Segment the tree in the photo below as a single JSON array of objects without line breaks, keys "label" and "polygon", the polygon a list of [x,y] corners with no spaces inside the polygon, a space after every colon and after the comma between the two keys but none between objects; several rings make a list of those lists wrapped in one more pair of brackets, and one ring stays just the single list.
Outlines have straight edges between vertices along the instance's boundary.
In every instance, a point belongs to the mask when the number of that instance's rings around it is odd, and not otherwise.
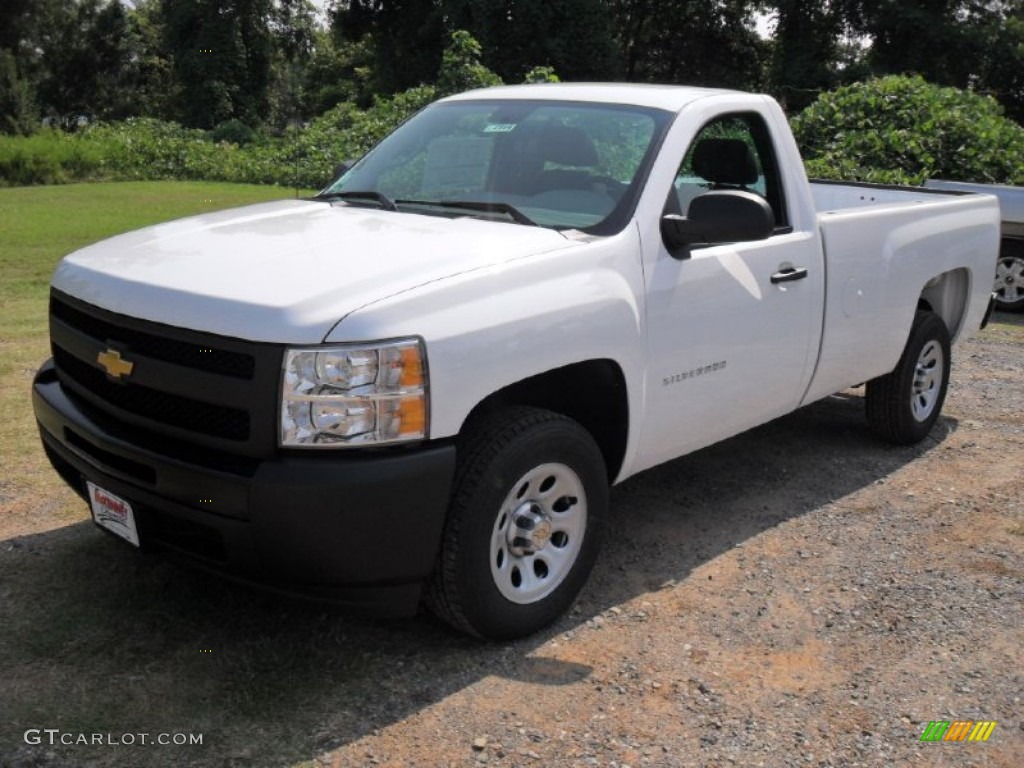
[{"label": "tree", "polygon": [[895,0],[846,0],[846,13],[852,27],[872,40],[868,61],[876,74],[916,73],[935,83],[966,85],[965,69],[971,66],[963,57],[971,47],[971,29],[975,20],[975,12],[983,12],[983,4],[970,0],[918,0],[912,4]]},{"label": "tree", "polygon": [[368,44],[373,51],[372,77],[375,91],[384,94],[392,94],[435,79],[441,63],[441,57],[447,36],[441,0],[340,0],[331,11],[331,23],[336,45],[343,42]]},{"label": "tree", "polygon": [[34,35],[35,21],[33,11],[38,9],[41,4],[30,0],[6,0],[0,7],[0,133],[11,134],[28,134],[38,125],[38,110],[36,105],[32,78],[34,57],[30,41]]},{"label": "tree", "polygon": [[452,34],[449,45],[443,53],[437,84],[437,92],[440,97],[472,89],[503,84],[501,78],[480,63],[481,45],[465,30],[458,30]]},{"label": "tree", "polygon": [[534,66],[550,66],[566,80],[609,80],[621,76],[621,57],[615,40],[613,15],[608,12],[609,3],[602,0],[446,0],[443,5],[448,25],[469,31],[481,43],[483,62],[506,81],[519,81]]},{"label": "tree", "polygon": [[0,134],[29,134],[35,129],[38,119],[36,108],[28,82],[20,75],[14,55],[8,50],[0,49]]},{"label": "tree", "polygon": [[133,108],[128,114],[135,116],[143,116],[170,119],[174,116],[173,107],[179,100],[181,88],[175,80],[172,56],[166,46],[161,0],[135,0],[135,10],[129,16],[131,32],[135,40],[133,66],[134,83],[129,90]]},{"label": "tree", "polygon": [[322,114],[341,102],[353,102],[362,107],[368,107],[373,101],[372,84],[374,54],[369,36],[358,42],[343,40],[338,41],[328,31],[318,31],[315,36],[313,50],[303,69],[301,92],[301,113],[310,116]]},{"label": "tree", "polygon": [[5,0],[0,6],[0,49],[5,49],[13,54],[17,54],[25,42],[32,38],[36,24],[36,18],[41,6],[53,3],[46,3],[35,0]]},{"label": "tree", "polygon": [[190,127],[210,128],[234,117],[251,126],[259,124],[268,113],[273,43],[269,25],[272,7],[271,0],[162,0],[161,4],[167,48],[172,57],[175,78],[181,90],[175,106],[176,117]]},{"label": "tree", "polygon": [[50,4],[43,10],[36,43],[41,51],[39,62],[38,89],[40,105],[45,115],[67,128],[72,128],[79,118],[102,114],[112,98],[122,98],[127,95],[123,87],[129,78],[126,71],[131,58],[125,8],[116,2],[101,5],[100,0],[78,0],[78,2]]},{"label": "tree", "polygon": [[95,79],[92,85],[91,102],[91,113],[102,119],[119,119],[139,113],[135,90],[139,82],[139,66],[140,54],[138,37],[125,6],[118,2],[109,2],[97,12],[92,24],[84,33],[85,46],[91,51],[95,65]]},{"label": "tree", "polygon": [[611,4],[619,47],[623,55],[625,80],[680,83],[753,89],[760,87],[767,49],[755,30],[755,4],[747,0],[615,0]]},{"label": "tree", "polygon": [[990,93],[1004,105],[1008,115],[1020,123],[1024,123],[1024,2],[1017,2],[1014,9],[1009,7],[1001,23],[990,25],[983,45],[988,54],[985,64],[981,69],[976,87],[980,90]]},{"label": "tree", "polygon": [[307,101],[303,92],[306,80],[306,70],[313,56],[318,37],[314,5],[308,0],[276,0],[273,6],[269,24],[273,45],[273,59],[269,89],[270,113],[270,123],[280,126],[291,120],[299,120],[309,114],[305,109]]},{"label": "tree", "polygon": [[999,96],[1003,104],[1019,119],[1024,115],[1024,101],[1020,98],[1024,65],[1024,0],[920,0],[912,4],[897,0],[836,0],[841,2],[847,23],[854,33],[866,36],[871,40],[866,62],[875,75],[907,73],[920,75],[930,82],[958,87],[989,91]]},{"label": "tree", "polygon": [[798,111],[813,101],[819,93],[833,88],[839,78],[837,71],[840,55],[840,40],[845,27],[844,11],[834,2],[814,2],[810,0],[775,0],[772,5],[777,15],[774,31],[770,71],[770,87],[784,107]]}]

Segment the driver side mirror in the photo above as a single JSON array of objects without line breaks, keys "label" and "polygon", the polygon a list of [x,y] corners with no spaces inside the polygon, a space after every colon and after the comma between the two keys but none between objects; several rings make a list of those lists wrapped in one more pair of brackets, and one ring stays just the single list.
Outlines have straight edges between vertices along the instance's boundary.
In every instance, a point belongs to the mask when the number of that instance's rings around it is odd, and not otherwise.
[{"label": "driver side mirror", "polygon": [[661,233],[668,250],[675,258],[682,259],[688,258],[688,247],[697,244],[709,245],[736,242],[747,242],[767,239],[774,232],[775,220],[773,210],[764,198],[750,192],[738,190],[719,190],[705,193],[693,199],[686,216],[671,214],[664,215],[661,220]]}]

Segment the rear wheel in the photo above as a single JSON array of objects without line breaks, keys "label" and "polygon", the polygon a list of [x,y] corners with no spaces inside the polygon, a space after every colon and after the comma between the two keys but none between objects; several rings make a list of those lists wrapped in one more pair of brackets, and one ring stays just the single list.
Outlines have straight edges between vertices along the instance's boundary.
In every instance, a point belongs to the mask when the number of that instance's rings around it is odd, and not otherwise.
[{"label": "rear wheel", "polygon": [[910,444],[918,442],[928,435],[940,415],[948,385],[951,358],[949,333],[943,320],[931,311],[917,311],[906,347],[899,362],[892,372],[868,382],[866,390],[866,410],[869,426],[881,438],[899,444]]},{"label": "rear wheel", "polygon": [[1024,309],[1024,243],[1017,243],[1015,250],[1020,253],[1011,254],[1008,246],[1004,245],[1004,251],[997,262],[994,290],[996,294],[996,304],[999,309],[1015,311]]},{"label": "rear wheel", "polygon": [[479,421],[460,444],[456,481],[438,563],[426,600],[434,612],[456,628],[480,637],[502,640],[530,635],[552,622],[568,608],[584,584],[596,558],[608,503],[608,479],[602,455],[589,433],[572,420],[552,412],[531,408],[512,408]]}]

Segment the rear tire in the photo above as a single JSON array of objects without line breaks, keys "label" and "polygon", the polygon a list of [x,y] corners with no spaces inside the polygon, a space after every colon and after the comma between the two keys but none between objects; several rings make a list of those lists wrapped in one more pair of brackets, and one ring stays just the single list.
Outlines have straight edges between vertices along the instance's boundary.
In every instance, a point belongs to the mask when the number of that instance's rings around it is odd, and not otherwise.
[{"label": "rear tire", "polygon": [[940,415],[948,386],[951,359],[949,333],[943,320],[931,311],[917,311],[906,347],[895,369],[890,373],[867,382],[866,391],[866,413],[869,426],[876,435],[883,439],[896,444],[911,444],[919,442],[928,435]]},{"label": "rear tire", "polygon": [[1024,241],[1015,241],[1012,246],[1004,241],[1003,251],[997,263],[994,290],[996,294],[996,304],[998,309],[1005,311],[1017,311],[1024,310]]},{"label": "rear tire", "polygon": [[427,593],[427,604],[437,615],[457,629],[484,639],[505,640],[527,636],[547,626],[567,610],[584,584],[596,560],[608,507],[608,478],[602,454],[590,434],[577,423],[559,414],[534,408],[518,407],[499,411],[468,427],[468,435],[460,442],[455,484],[437,566]]}]

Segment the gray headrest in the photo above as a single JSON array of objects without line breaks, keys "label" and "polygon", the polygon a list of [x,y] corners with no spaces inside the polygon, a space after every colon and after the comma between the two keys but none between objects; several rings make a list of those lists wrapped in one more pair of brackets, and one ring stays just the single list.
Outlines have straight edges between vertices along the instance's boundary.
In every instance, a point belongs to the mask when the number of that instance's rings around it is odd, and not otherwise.
[{"label": "gray headrest", "polygon": [[694,172],[711,183],[744,186],[757,182],[759,175],[756,161],[749,147],[744,141],[737,139],[708,138],[700,140],[695,149],[692,163]]}]

